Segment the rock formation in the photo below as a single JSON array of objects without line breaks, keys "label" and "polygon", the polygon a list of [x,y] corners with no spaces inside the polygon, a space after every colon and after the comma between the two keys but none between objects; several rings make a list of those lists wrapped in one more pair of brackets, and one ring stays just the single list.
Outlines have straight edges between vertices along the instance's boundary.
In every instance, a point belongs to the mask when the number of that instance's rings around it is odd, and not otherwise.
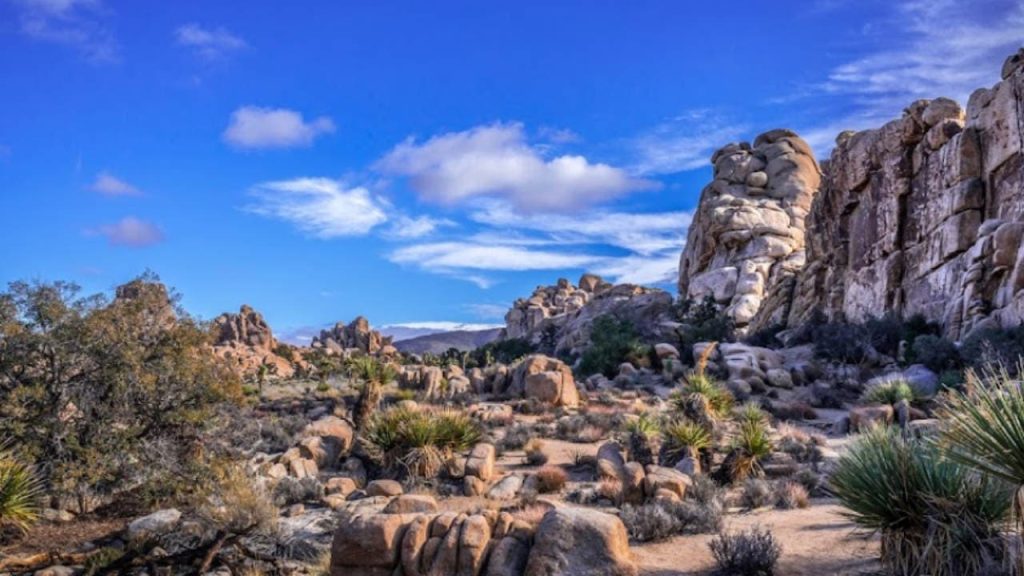
[{"label": "rock formation", "polygon": [[689,229],[687,244],[680,261],[679,295],[699,300],[710,296],[725,309],[742,332],[759,315],[783,321],[788,313],[788,298],[776,299],[768,298],[769,294],[784,293],[792,289],[795,274],[804,264],[804,222],[820,184],[821,172],[807,143],[790,130],[775,130],[758,136],[752,146],[746,142],[729,144],[713,154],[714,180],[702,192],[697,213]]},{"label": "rock formation", "polygon": [[277,355],[278,345],[270,327],[261,314],[247,305],[242,305],[237,314],[225,313],[215,318],[212,324],[214,339],[214,352],[227,361],[242,376],[255,376],[262,366],[267,366],[267,378],[291,378],[295,372],[294,362],[302,362],[299,358],[285,358]]},{"label": "rock formation", "polygon": [[609,315],[631,322],[645,339],[660,340],[674,332],[670,311],[673,296],[661,290],[629,284],[612,285],[594,274],[585,274],[580,278],[578,287],[565,279],[559,279],[556,285],[538,287],[530,298],[517,300],[505,316],[506,323],[505,338],[525,338],[536,345],[549,338],[554,347],[550,352],[579,353],[589,344],[591,323],[600,316]]},{"label": "rock formation", "polygon": [[364,316],[359,316],[347,325],[339,321],[332,329],[321,331],[320,335],[313,338],[311,348],[322,348],[331,353],[343,353],[349,350],[356,350],[368,354],[380,354],[394,351],[390,337],[384,337],[377,331],[371,329],[368,321]]},{"label": "rock formation", "polygon": [[[798,326],[818,310],[831,318],[858,321],[890,311],[905,316],[919,314],[942,324],[947,336],[958,340],[980,326],[1013,326],[1024,320],[1024,252],[1019,250],[1024,233],[1024,50],[1010,57],[1002,69],[1002,80],[990,89],[978,89],[969,99],[966,114],[957,103],[946,98],[913,102],[901,117],[877,129],[840,133],[818,186],[807,150],[796,150],[802,142],[788,132],[774,131],[756,141],[752,153],[785,142],[795,151],[786,153],[797,165],[781,172],[766,168],[768,188],[780,172],[787,180],[794,206],[813,199],[804,229],[796,217],[786,232],[792,243],[777,240],[783,205],[760,204],[748,217],[750,185],[760,183],[760,176],[739,186],[730,175],[730,166],[747,160],[743,147],[727,147],[714,156],[716,180],[704,193],[681,260],[680,291],[691,296],[710,292],[728,306],[738,325],[756,328],[776,323]],[[772,272],[745,282],[743,272],[770,258],[769,268],[797,277],[795,282],[774,280]],[[798,239],[806,235],[806,264],[801,266]],[[754,250],[753,241],[766,235],[773,239]]]}]

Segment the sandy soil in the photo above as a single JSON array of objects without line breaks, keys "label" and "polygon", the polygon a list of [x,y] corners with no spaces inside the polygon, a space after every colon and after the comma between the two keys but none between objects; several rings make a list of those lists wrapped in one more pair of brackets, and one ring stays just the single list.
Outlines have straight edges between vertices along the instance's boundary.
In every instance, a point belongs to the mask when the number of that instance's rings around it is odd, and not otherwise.
[{"label": "sandy soil", "polygon": [[[838,514],[842,509],[829,499],[816,499],[808,509],[786,511],[770,510],[739,514],[729,514],[726,518],[727,530],[738,530],[758,526],[770,528],[783,547],[776,576],[843,576],[877,574],[880,569],[878,563],[878,538],[868,538],[854,531],[854,525]],[[714,565],[707,543],[713,536],[678,536],[662,542],[631,545],[644,576],[695,576],[708,574]]]}]

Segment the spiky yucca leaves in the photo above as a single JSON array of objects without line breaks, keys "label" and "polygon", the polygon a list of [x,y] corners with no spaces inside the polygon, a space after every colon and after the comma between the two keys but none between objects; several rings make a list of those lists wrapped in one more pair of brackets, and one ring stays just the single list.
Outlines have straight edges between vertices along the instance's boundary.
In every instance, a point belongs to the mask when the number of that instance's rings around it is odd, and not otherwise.
[{"label": "spiky yucca leaves", "polygon": [[866,390],[861,397],[862,403],[869,404],[876,404],[893,405],[902,400],[906,400],[911,403],[919,400],[920,396],[914,388],[905,380],[900,378],[896,378],[874,384]]},{"label": "spiky yucca leaves", "polygon": [[42,495],[42,484],[31,468],[20,461],[12,451],[8,442],[0,442],[0,526],[10,525],[24,531],[39,518],[39,500]]},{"label": "spiky yucca leaves", "polygon": [[1001,561],[1003,556],[1003,541],[999,534],[999,527],[1009,512],[1010,496],[1008,488],[994,478],[977,474],[968,468],[945,457],[935,444],[903,439],[890,429],[875,428],[857,438],[839,462],[831,478],[831,486],[842,504],[850,510],[846,515],[860,527],[880,533],[882,538],[881,560],[892,573],[901,576],[963,576],[977,574],[983,569]]},{"label": "spiky yucca leaves", "polygon": [[429,478],[437,475],[446,459],[454,453],[468,449],[480,439],[481,432],[477,424],[466,415],[453,411],[435,413],[398,407],[377,414],[369,421],[361,438],[362,444],[368,455],[379,465],[393,472],[404,473],[414,477]]},{"label": "spiky yucca leaves", "polygon": [[383,362],[371,357],[365,356],[352,359],[349,369],[352,376],[361,381],[362,387],[353,414],[353,418],[356,429],[362,431],[379,408],[383,394],[383,386],[397,378],[397,370],[393,365]]},{"label": "spiky yucca leaves", "polygon": [[732,451],[730,461],[731,473],[733,480],[742,480],[752,476],[760,476],[762,472],[761,462],[770,455],[773,449],[773,445],[767,426],[763,420],[746,420],[740,422],[738,430],[732,442]]},{"label": "spiky yucca leaves", "polygon": [[731,393],[721,384],[706,374],[693,373],[689,376],[681,391],[673,396],[671,400],[676,410],[681,412],[689,419],[700,422],[708,418],[715,419],[722,418],[729,414],[734,404],[734,399]]},{"label": "spiky yucca leaves", "polygon": [[768,416],[761,406],[755,402],[745,402],[738,410],[736,416],[738,422],[743,423],[747,422],[764,425],[768,423]]},{"label": "spiky yucca leaves", "polygon": [[687,457],[699,458],[699,452],[711,448],[713,440],[711,434],[706,427],[694,422],[683,420],[669,423],[663,430],[663,443],[661,453],[662,465],[673,465],[680,460]]},{"label": "spiky yucca leaves", "polygon": [[661,426],[657,419],[645,411],[637,417],[626,422],[624,428],[625,441],[631,460],[646,466],[654,463]]}]

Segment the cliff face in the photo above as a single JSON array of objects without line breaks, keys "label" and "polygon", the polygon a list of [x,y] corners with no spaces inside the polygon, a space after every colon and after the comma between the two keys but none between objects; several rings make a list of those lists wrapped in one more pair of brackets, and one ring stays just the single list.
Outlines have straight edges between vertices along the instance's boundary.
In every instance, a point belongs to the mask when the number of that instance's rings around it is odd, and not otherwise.
[{"label": "cliff face", "polygon": [[790,294],[796,273],[804,267],[805,220],[821,181],[821,172],[810,148],[802,138],[787,130],[776,130],[757,136],[752,147],[749,143],[730,144],[716,152],[712,158],[715,180],[702,191],[698,209],[688,233],[687,246],[680,259],[679,293],[698,300],[710,296],[726,310],[741,331],[754,324],[784,321],[789,313]]},{"label": "cliff face", "polygon": [[[906,316],[919,313],[942,324],[949,338],[960,338],[981,325],[1016,325],[1024,319],[1024,251],[1019,250],[1024,230],[1024,51],[1009,58],[1003,68],[1003,80],[990,89],[979,89],[971,96],[965,113],[958,104],[945,98],[911,103],[902,117],[877,129],[840,134],[830,159],[826,162],[804,227],[793,226],[791,237],[805,236],[806,263],[792,263],[793,284],[769,282],[757,312],[747,324],[751,329],[774,323],[798,325],[818,310],[833,318],[855,321],[890,311]],[[705,214],[716,205],[705,190],[682,258],[680,293],[695,295],[692,264],[709,251],[703,237],[710,234],[723,244],[723,234],[713,234],[715,222]],[[705,258],[710,264],[698,268],[705,274],[724,268]],[[734,303],[729,310],[740,325],[749,312],[738,316]],[[746,267],[751,258],[738,259]]]}]

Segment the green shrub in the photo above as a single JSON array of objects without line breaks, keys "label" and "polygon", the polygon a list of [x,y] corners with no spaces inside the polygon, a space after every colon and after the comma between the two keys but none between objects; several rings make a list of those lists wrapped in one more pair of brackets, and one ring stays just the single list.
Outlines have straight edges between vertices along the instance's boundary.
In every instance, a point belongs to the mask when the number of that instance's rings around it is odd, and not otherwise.
[{"label": "green shrub", "polygon": [[619,366],[624,362],[631,361],[642,364],[647,355],[647,349],[639,340],[635,328],[630,322],[618,319],[606,314],[594,320],[590,330],[590,345],[583,353],[577,370],[582,377],[600,373],[612,379],[617,375]]},{"label": "green shrub", "polygon": [[876,318],[870,318],[864,323],[864,327],[867,332],[870,344],[879,352],[894,358],[898,357],[901,340],[912,344],[916,338],[922,335],[939,335],[941,331],[940,325],[925,319],[923,315],[917,314],[905,319],[901,319],[892,313]]},{"label": "green shrub", "polygon": [[881,561],[891,573],[903,576],[933,575],[948,576],[979,573],[982,567],[1002,557],[1002,541],[998,529],[1009,513],[1010,499],[1007,487],[990,477],[980,475],[944,456],[935,444],[903,439],[889,429],[875,428],[857,438],[841,458],[831,478],[831,487],[853,522],[865,529],[881,533]]},{"label": "green shrub", "polygon": [[721,533],[708,544],[716,563],[715,576],[773,576],[776,564],[782,552],[782,548],[770,531],[756,527],[746,531],[735,533]]},{"label": "green shrub", "polygon": [[948,369],[955,369],[962,364],[960,353],[955,344],[946,339],[939,336],[927,334],[919,336],[913,341],[907,356],[908,363],[919,363],[924,365],[934,372],[938,373]]},{"label": "green shrub", "polygon": [[846,363],[859,363],[866,359],[869,352],[868,336],[867,332],[861,325],[829,322],[814,328],[812,332],[812,340],[816,356],[828,360]]},{"label": "green shrub", "polygon": [[756,509],[774,504],[775,496],[773,485],[769,482],[763,479],[757,478],[747,478],[742,485],[739,499],[741,506],[747,509]]},{"label": "green shrub", "polygon": [[731,342],[735,340],[735,328],[731,316],[727,315],[711,296],[707,296],[700,303],[688,298],[678,300],[673,309],[675,316],[681,325],[677,330],[680,343],[679,350],[682,359],[688,359],[693,358],[693,345],[699,342]]},{"label": "green shrub", "polygon": [[778,338],[778,334],[786,328],[783,324],[773,324],[773,325],[763,328],[748,335],[743,341],[747,344],[753,346],[768,348],[782,348],[785,344]]},{"label": "green shrub", "polygon": [[963,340],[961,348],[961,354],[967,365],[977,370],[991,368],[1001,370],[1005,369],[1011,376],[1018,376],[1019,365],[1024,354],[1024,324],[1016,327],[1007,329],[997,328],[983,329],[974,331]]},{"label": "green shrub", "polygon": [[861,402],[865,404],[874,404],[893,405],[903,400],[913,402],[919,399],[919,395],[906,380],[899,378],[895,378],[879,382],[867,388],[861,396]]},{"label": "green shrub", "polygon": [[510,364],[521,358],[536,352],[536,348],[526,339],[517,338],[496,340],[478,348],[471,353],[471,357],[475,365],[479,367],[485,367],[496,362]]}]

